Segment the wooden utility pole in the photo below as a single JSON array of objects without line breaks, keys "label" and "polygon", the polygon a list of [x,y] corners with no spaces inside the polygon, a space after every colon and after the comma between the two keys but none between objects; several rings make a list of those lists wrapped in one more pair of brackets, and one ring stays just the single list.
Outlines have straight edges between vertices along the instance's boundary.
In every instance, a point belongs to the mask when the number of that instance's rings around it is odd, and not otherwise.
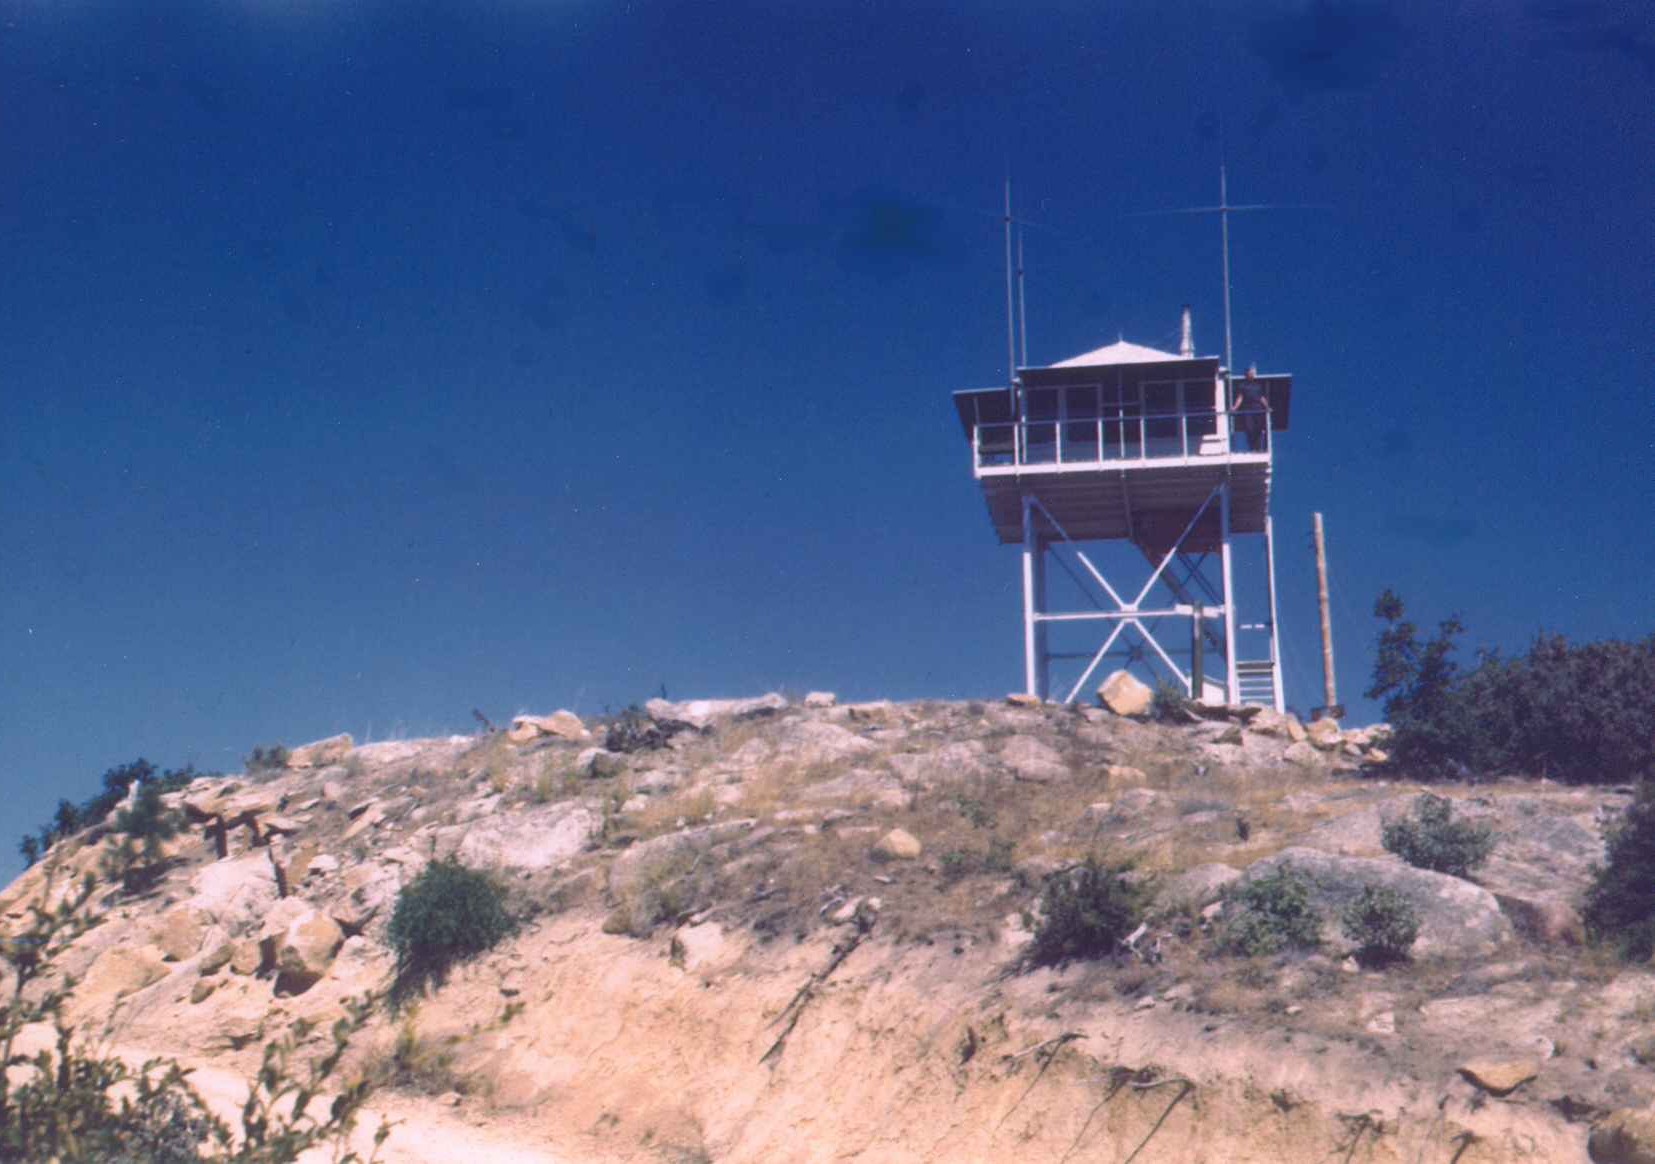
[{"label": "wooden utility pole", "polygon": [[1313,515],[1313,533],[1316,562],[1324,679],[1324,705],[1313,710],[1313,718],[1342,718],[1344,711],[1337,700],[1331,626],[1329,587],[1323,514],[1316,511]]}]

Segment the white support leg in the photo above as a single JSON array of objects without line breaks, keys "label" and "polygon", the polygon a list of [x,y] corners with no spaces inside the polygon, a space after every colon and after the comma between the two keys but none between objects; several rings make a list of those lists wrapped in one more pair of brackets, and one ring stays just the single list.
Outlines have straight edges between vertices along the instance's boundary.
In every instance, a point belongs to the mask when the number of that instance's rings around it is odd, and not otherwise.
[{"label": "white support leg", "polygon": [[1038,619],[1044,605],[1044,570],[1043,549],[1036,525],[1034,509],[1036,503],[1032,497],[1024,495],[1022,507],[1024,540],[1022,565],[1025,662],[1025,690],[1030,696],[1045,699],[1046,672],[1045,629]]},{"label": "white support leg", "polygon": [[1240,705],[1240,698],[1233,574],[1231,535],[1231,496],[1230,483],[1226,480],[1220,487],[1220,539],[1221,567],[1224,609],[1226,672],[1226,698],[1229,705]]},{"label": "white support leg", "polygon": [[1264,528],[1270,614],[1271,651],[1274,709],[1279,713],[1285,712],[1285,706],[1277,611],[1277,593],[1273,537],[1273,517],[1266,516]]}]

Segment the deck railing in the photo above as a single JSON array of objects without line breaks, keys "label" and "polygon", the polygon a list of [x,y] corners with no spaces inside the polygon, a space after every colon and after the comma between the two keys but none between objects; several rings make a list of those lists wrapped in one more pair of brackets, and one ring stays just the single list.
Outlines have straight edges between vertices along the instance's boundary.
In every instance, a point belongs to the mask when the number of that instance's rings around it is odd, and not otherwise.
[{"label": "deck railing", "polygon": [[1017,466],[1101,464],[1187,458],[1237,452],[1269,452],[1268,422],[1262,424],[1259,449],[1250,450],[1241,414],[1229,414],[1228,440],[1219,435],[1218,412],[1208,410],[1077,419],[984,423],[976,424],[972,438],[975,463],[978,469]]}]

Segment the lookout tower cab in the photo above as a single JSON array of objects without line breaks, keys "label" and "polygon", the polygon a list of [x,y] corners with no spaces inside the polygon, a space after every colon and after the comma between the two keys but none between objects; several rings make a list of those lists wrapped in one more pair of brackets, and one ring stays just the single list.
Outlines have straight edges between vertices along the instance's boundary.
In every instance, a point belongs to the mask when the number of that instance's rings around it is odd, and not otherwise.
[{"label": "lookout tower cab", "polygon": [[1219,357],[1194,355],[1187,310],[1180,353],[1120,341],[1048,366],[1018,368],[1010,387],[958,391],[953,397],[992,524],[1001,543],[1021,546],[1026,691],[1042,699],[1076,700],[1096,675],[1127,668],[1152,683],[1172,683],[1202,702],[1284,707],[1277,628],[1270,485],[1278,435],[1290,427],[1292,380],[1286,374],[1231,374]]}]

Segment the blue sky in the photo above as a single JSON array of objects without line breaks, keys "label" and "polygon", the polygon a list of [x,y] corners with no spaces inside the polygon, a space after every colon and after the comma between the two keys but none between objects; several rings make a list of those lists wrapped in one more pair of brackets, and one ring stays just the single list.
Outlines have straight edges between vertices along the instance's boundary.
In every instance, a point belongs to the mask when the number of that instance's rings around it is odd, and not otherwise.
[{"label": "blue sky", "polygon": [[1542,627],[1583,639],[1650,632],[1648,482],[1655,429],[1655,16],[1637,3],[872,4],[642,3],[0,3],[0,554],[1,836],[20,834],[128,758],[231,768],[257,743],[469,730],[471,714],[618,707],[641,698],[829,688],[848,698],[997,696],[1021,684],[1016,553],[995,544],[948,400],[952,389],[999,383],[1005,362],[998,201],[1008,164],[1027,218],[1030,357],[1049,363],[1116,338],[1166,346],[1188,301],[1203,352],[1222,347],[1216,222],[1136,213],[1212,201],[1224,156],[1234,199],[1323,206],[1235,220],[1236,359],[1296,374],[1294,426],[1278,447],[1276,507],[1290,704],[1319,703],[1309,514],[1324,511],[1331,539],[1341,693],[1363,719],[1375,593],[1390,584],[1428,621],[1461,610],[1474,642],[1519,649]]}]

